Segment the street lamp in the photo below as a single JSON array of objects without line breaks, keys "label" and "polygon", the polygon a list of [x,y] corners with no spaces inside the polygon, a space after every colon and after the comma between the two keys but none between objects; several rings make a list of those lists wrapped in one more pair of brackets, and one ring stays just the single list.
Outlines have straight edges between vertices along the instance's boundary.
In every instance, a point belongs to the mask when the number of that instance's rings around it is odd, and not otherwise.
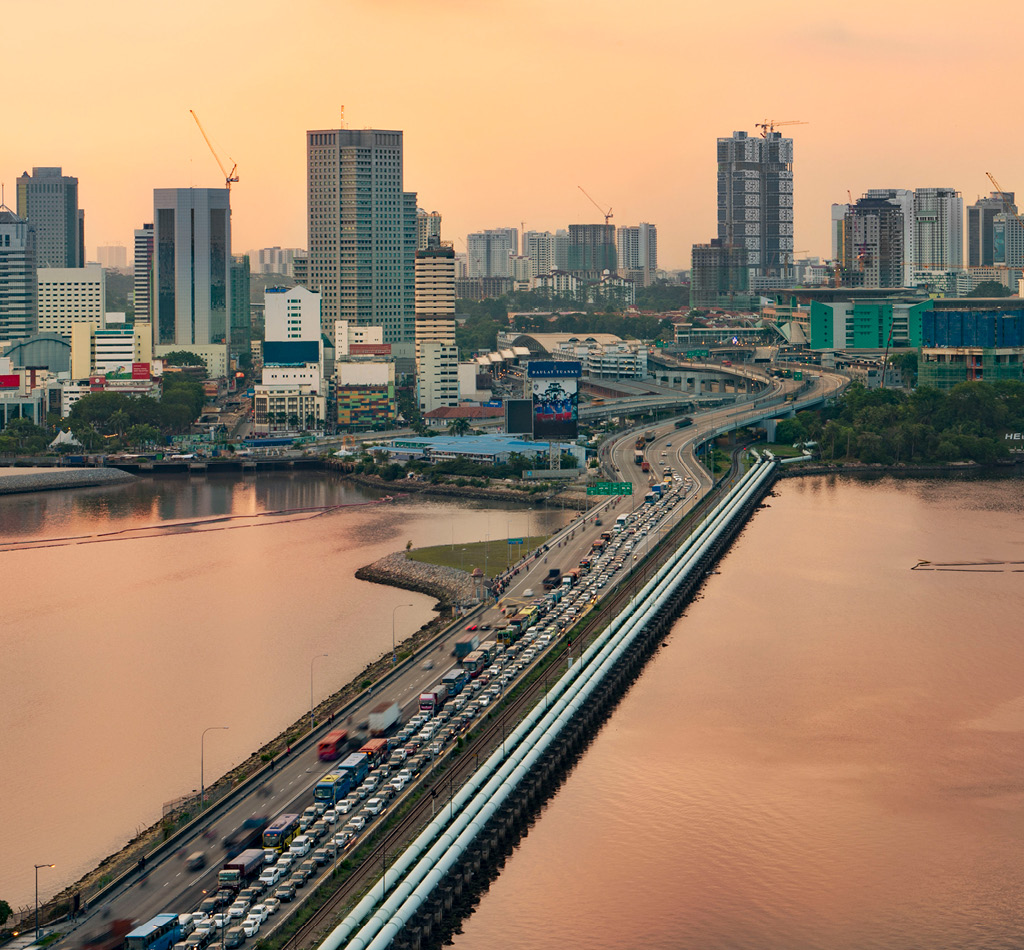
[{"label": "street lamp", "polygon": [[55,864],[34,864],[35,872],[35,941],[38,942],[39,938],[39,911],[38,888],[38,870],[41,868],[54,868]]},{"label": "street lamp", "polygon": [[321,654],[312,657],[310,667],[310,702],[311,706],[310,717],[310,728],[312,733],[314,726],[314,711],[313,688],[313,667],[316,658],[326,658],[329,654]]},{"label": "street lamp", "polygon": [[395,620],[397,609],[404,607],[412,607],[412,604],[398,604],[393,609],[392,637],[393,663],[394,666],[397,662],[396,644],[395,633]]},{"label": "street lamp", "polygon": [[225,730],[230,727],[223,727],[219,726],[217,727],[209,727],[204,730],[201,737],[201,800],[200,811],[204,806],[204,742],[206,733],[212,730]]}]

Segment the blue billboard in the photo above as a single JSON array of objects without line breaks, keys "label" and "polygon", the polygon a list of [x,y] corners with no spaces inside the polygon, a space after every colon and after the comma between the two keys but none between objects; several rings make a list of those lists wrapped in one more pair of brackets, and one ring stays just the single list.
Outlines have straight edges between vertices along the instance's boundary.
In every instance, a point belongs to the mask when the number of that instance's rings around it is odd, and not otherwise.
[{"label": "blue billboard", "polygon": [[531,360],[526,364],[527,378],[579,378],[582,374],[582,363],[578,361],[555,361],[551,360],[543,361]]}]

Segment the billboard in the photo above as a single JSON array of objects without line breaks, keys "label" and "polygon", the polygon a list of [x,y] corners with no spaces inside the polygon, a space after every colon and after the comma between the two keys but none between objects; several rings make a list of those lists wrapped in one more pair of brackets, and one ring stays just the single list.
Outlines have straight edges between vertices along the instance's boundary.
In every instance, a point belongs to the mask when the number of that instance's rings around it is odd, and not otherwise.
[{"label": "billboard", "polygon": [[526,364],[527,372],[527,378],[579,378],[582,374],[582,363],[578,361],[556,361],[550,360],[544,361],[532,360]]},{"label": "billboard", "polygon": [[532,435],[533,429],[533,404],[532,399],[508,399],[505,404],[505,429],[507,434],[519,434]]},{"label": "billboard", "polygon": [[535,376],[531,380],[533,411],[533,435],[535,439],[549,441],[575,441],[578,436],[578,396],[577,379],[567,376],[548,378]]}]

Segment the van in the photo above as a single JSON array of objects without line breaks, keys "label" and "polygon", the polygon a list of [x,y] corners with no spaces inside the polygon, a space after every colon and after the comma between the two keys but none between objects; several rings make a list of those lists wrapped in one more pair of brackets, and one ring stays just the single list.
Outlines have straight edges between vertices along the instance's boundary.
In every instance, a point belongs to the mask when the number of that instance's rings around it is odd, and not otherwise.
[{"label": "van", "polygon": [[305,856],[311,850],[313,843],[313,839],[306,835],[299,835],[294,838],[289,849],[290,852],[299,856]]},{"label": "van", "polygon": [[195,923],[192,919],[191,914],[181,914],[179,917],[179,925],[181,929],[181,934],[183,940],[193,933],[196,927]]},{"label": "van", "polygon": [[194,871],[202,869],[206,863],[206,856],[204,851],[197,851],[190,854],[186,859],[186,868],[190,871]]}]

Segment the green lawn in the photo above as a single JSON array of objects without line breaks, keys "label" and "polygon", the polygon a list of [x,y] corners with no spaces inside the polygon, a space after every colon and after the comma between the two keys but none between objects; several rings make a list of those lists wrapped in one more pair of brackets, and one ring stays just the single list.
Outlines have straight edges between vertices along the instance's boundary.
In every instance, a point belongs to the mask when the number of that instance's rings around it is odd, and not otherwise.
[{"label": "green lawn", "polygon": [[775,455],[783,458],[798,457],[803,455],[802,450],[796,448],[791,444],[780,444],[758,443],[751,447],[762,454],[766,448]]},{"label": "green lawn", "polygon": [[408,557],[413,560],[460,569],[469,572],[478,567],[485,571],[487,576],[492,576],[497,572],[513,564],[523,555],[535,549],[545,542],[548,536],[536,536],[523,539],[523,545],[509,545],[506,539],[479,542],[447,544],[417,549],[408,552]]}]

